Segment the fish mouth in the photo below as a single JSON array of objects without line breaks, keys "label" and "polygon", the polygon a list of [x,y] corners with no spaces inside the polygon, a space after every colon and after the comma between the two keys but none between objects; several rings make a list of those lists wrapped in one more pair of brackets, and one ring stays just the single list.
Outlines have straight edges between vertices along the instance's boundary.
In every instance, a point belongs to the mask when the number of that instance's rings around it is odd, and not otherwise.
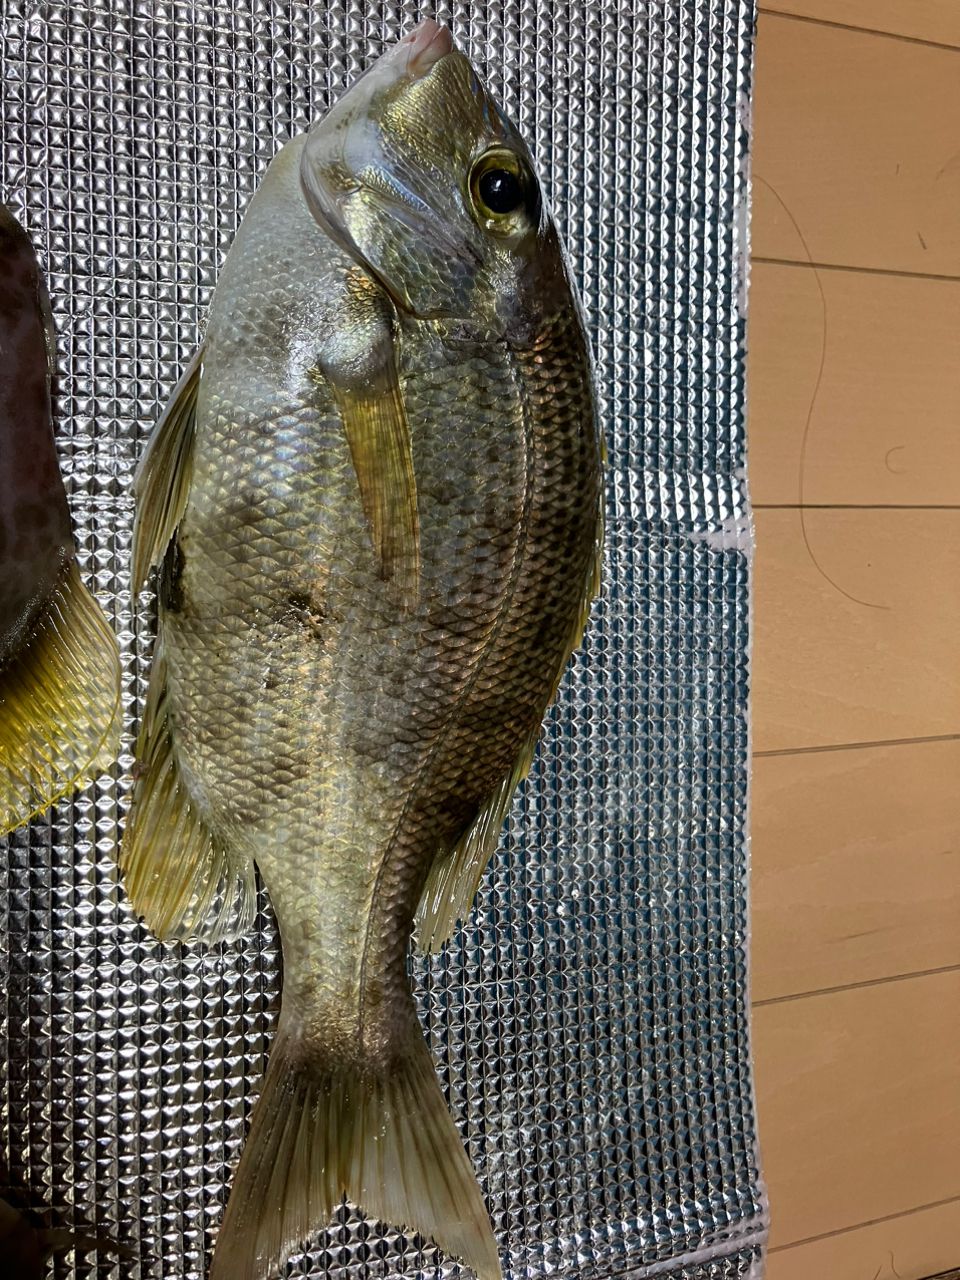
[{"label": "fish mouth", "polygon": [[409,301],[397,295],[366,258],[348,227],[345,206],[360,195],[385,215],[408,225],[435,241],[442,251],[455,247],[424,202],[407,189],[392,191],[388,179],[372,183],[364,174],[390,174],[370,108],[371,103],[403,82],[415,82],[426,78],[443,58],[457,52],[450,30],[431,19],[425,19],[371,65],[307,137],[301,158],[300,179],[307,205],[319,226],[339,247],[379,280],[398,306],[410,311]]},{"label": "fish mouth", "polygon": [[407,75],[418,78],[428,74],[437,61],[454,50],[453,38],[449,30],[432,19],[424,19],[418,26],[400,41],[397,48],[405,51]]}]

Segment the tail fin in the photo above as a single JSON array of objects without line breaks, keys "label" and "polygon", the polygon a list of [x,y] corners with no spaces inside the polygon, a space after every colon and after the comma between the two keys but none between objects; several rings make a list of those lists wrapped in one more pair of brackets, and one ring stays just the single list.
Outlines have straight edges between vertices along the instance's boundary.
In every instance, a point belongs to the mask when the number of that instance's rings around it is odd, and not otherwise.
[{"label": "tail fin", "polygon": [[218,1239],[209,1280],[265,1280],[276,1275],[286,1257],[331,1221],[345,1194],[370,1215],[395,1226],[411,1228],[432,1239],[446,1252],[466,1262],[482,1280],[500,1280],[501,1273],[495,1240],[476,1178],[444,1100],[427,1047],[417,1026],[404,1055],[383,1073],[342,1072],[310,1062],[298,1037],[285,1030],[283,1018]]},{"label": "tail fin", "polygon": [[80,785],[114,760],[119,750],[120,712],[120,668],[118,644],[98,604],[83,584],[75,563],[70,563],[28,639],[0,671],[0,835],[6,834]]}]

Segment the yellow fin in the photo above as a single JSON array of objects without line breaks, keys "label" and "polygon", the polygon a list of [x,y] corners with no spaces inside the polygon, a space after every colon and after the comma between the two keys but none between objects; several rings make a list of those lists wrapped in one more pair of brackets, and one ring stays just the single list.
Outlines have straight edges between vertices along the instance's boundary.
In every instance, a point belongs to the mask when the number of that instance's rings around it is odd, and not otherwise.
[{"label": "yellow fin", "polygon": [[191,360],[173,393],[170,401],[154,428],[136,473],[134,484],[136,503],[132,555],[132,589],[134,596],[142,589],[150,568],[160,562],[185,509],[192,473],[192,461],[197,401],[202,369],[202,347]]},{"label": "yellow fin", "polygon": [[410,435],[400,387],[391,361],[381,381],[362,390],[334,388],[349,445],[363,505],[383,578],[396,583],[402,600],[408,605],[416,602],[419,586],[419,522],[416,484]]},{"label": "yellow fin", "polygon": [[497,1247],[481,1192],[440,1087],[412,1007],[409,1043],[386,1068],[348,1062],[323,1064],[309,1038],[282,1019],[216,1245],[209,1280],[260,1280],[279,1274],[287,1257],[318,1230],[331,1224],[345,1194],[371,1217],[397,1227],[408,1227],[435,1241],[447,1254],[466,1263],[480,1280],[502,1280]]},{"label": "yellow fin", "polygon": [[414,944],[423,952],[436,952],[449,939],[457,923],[468,915],[487,864],[495,849],[516,788],[530,770],[543,716],[554,697],[569,658],[581,642],[592,604],[600,585],[603,538],[602,510],[599,506],[593,551],[584,580],[577,612],[553,680],[548,700],[542,709],[535,730],[524,743],[513,766],[490,796],[471,825],[451,851],[442,851],[431,866],[418,906],[414,923]]},{"label": "yellow fin", "polygon": [[119,645],[99,605],[82,582],[74,560],[66,565],[51,597],[22,647],[0,670],[0,835],[8,833],[108,767],[118,756],[121,719]]},{"label": "yellow fin", "polygon": [[124,885],[136,913],[160,940],[197,938],[209,944],[238,937],[250,927],[255,909],[255,876],[252,858],[234,853],[211,830],[179,765],[169,719],[166,662],[158,639],[143,718],[136,749],[138,772],[130,814],[122,838],[119,861]]},{"label": "yellow fin", "polygon": [[341,416],[380,572],[385,581],[394,583],[403,606],[411,607],[418,599],[420,562],[418,499],[411,438],[398,371],[397,354],[401,334],[394,305],[380,287],[362,270],[349,271],[344,281],[343,310],[350,320],[333,349],[320,354],[319,369],[333,393]]},{"label": "yellow fin", "polygon": [[451,851],[439,855],[431,866],[415,916],[414,943],[423,952],[436,952],[450,937],[457,923],[468,915],[486,866],[498,843],[502,827],[517,786],[530,770],[539,732],[539,724],[536,732],[526,741],[512,769],[495,789],[471,825]]}]

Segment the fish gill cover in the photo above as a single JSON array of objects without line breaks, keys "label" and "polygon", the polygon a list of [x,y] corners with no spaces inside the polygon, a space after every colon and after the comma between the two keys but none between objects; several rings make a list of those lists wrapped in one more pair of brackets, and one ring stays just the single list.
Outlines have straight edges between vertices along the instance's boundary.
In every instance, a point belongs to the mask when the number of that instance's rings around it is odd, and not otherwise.
[{"label": "fish gill cover", "polygon": [[[471,918],[439,955],[413,962],[419,1012],[511,1275],[663,1275],[695,1280],[743,1280],[758,1273],[766,1217],[757,1157],[747,1030],[746,832],[749,543],[712,536],[750,518],[744,479],[744,240],[753,5],[748,1],[507,3],[436,6],[534,151],[584,301],[609,455],[605,581],[584,646],[572,661]],[[3,1151],[9,1185],[50,1206],[50,1225],[117,1239],[139,1252],[139,1264],[106,1253],[54,1259],[56,1277],[202,1277],[275,1029],[280,977],[276,927],[262,894],[253,934],[210,950],[159,946],[135,920],[117,880],[115,846],[130,792],[130,744],[145,694],[154,620],[128,596],[133,470],[147,435],[199,339],[219,270],[244,208],[280,144],[309,127],[367,63],[422,16],[415,4],[138,2],[6,3],[0,21],[0,194],[29,229],[41,255],[57,321],[60,383],[58,441],[82,569],[121,637],[127,738],[119,769],[3,841],[7,904],[2,1007]],[[456,1274],[459,1266],[420,1241],[342,1210],[337,1223],[285,1269],[288,1276]]]}]

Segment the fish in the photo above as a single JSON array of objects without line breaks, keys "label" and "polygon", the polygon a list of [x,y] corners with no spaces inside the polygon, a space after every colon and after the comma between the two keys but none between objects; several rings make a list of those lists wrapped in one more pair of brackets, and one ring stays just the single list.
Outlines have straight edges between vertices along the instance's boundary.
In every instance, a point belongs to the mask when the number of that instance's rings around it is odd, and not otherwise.
[{"label": "fish", "polygon": [[271,1056],[214,1248],[210,1280],[262,1280],[331,1220],[346,1198],[382,1222],[417,1231],[487,1280],[501,1276],[498,1246],[479,1184],[443,1095],[406,976],[409,945],[437,952],[468,913],[571,653],[579,645],[600,578],[603,494],[601,441],[586,323],[529,149],[445,27],[427,19],[385,51],[311,129],[281,147],[248,205],[217,280],[203,339],[152,433],[135,481],[134,592],[156,567],[157,635],[137,748],[137,775],[119,859],[132,909],[160,939],[213,943],[240,936],[252,923],[258,867],[278,922],[283,958],[283,997]]},{"label": "fish", "polygon": [[0,1248],[2,1248],[7,1274],[19,1280],[43,1280],[46,1261],[55,1250],[56,1244],[46,1239],[46,1234],[35,1227],[24,1214],[4,1199],[0,1198]]},{"label": "fish", "polygon": [[0,836],[8,833],[108,768],[118,755],[121,719],[119,646],[100,605],[81,579],[67,498],[57,459],[53,418],[55,336],[50,301],[31,240],[8,208],[0,203]]},{"label": "fish", "polygon": [[61,1228],[46,1229],[35,1226],[26,1213],[22,1212],[5,1199],[0,1198],[0,1249],[3,1259],[1,1273],[13,1280],[42,1280],[46,1273],[46,1261],[56,1254],[76,1249],[83,1252],[101,1251],[132,1259],[134,1255],[128,1248],[103,1238],[77,1233]]}]

